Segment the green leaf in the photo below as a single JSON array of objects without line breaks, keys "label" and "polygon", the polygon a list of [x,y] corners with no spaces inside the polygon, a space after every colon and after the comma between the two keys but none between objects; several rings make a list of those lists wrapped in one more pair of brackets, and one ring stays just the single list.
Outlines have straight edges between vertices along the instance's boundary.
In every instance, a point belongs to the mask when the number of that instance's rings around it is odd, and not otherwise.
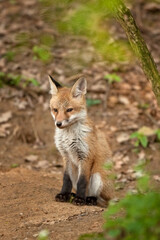
[{"label": "green leaf", "polygon": [[148,109],[150,105],[146,103],[140,103],[138,106],[138,108],[143,109]]},{"label": "green leaf", "polygon": [[142,135],[138,135],[140,136],[138,137],[141,144],[144,148],[146,148],[148,144],[148,140],[147,137],[141,134]]},{"label": "green leaf", "polygon": [[19,84],[21,80],[21,76],[19,75],[8,74],[7,77],[9,79],[7,83],[7,84],[13,86],[17,86]]},{"label": "green leaf", "polygon": [[51,55],[48,48],[47,47],[35,46],[33,48],[33,53],[36,55],[34,56],[40,59],[40,60],[44,62],[48,62],[51,58]]},{"label": "green leaf", "polygon": [[157,129],[156,132],[157,139],[160,141],[160,129]]},{"label": "green leaf", "polygon": [[140,177],[137,181],[137,187],[140,192],[144,193],[148,191],[149,187],[149,182],[150,178],[149,175],[145,174],[144,176]]},{"label": "green leaf", "polygon": [[12,168],[16,168],[20,166],[18,165],[20,164],[14,163],[13,164],[12,163],[10,167]]},{"label": "green leaf", "polygon": [[29,82],[30,82],[35,86],[39,86],[40,85],[38,81],[36,80],[37,79],[31,78],[26,80]]},{"label": "green leaf", "polygon": [[139,147],[140,143],[140,142],[137,138],[137,140],[134,145],[135,147]]},{"label": "green leaf", "polygon": [[130,136],[130,138],[137,138],[139,134],[138,132],[133,132]]},{"label": "green leaf", "polygon": [[107,81],[111,84],[114,82],[120,82],[121,80],[121,79],[118,75],[114,74],[108,74],[103,77],[107,80],[109,80]]},{"label": "green leaf", "polygon": [[102,103],[101,102],[101,100],[99,99],[88,99],[86,100],[87,104],[88,107]]},{"label": "green leaf", "polygon": [[120,229],[113,229],[108,231],[108,235],[112,238],[118,237],[119,236],[121,232]]},{"label": "green leaf", "polygon": [[9,52],[6,52],[5,57],[7,60],[8,61],[13,61],[13,60],[15,56],[15,52],[11,51],[7,51]]},{"label": "green leaf", "polygon": [[113,167],[113,163],[112,162],[108,162],[105,164],[105,168],[108,170],[111,170]]},{"label": "green leaf", "polygon": [[38,240],[48,240],[49,238],[48,239],[49,235],[49,231],[44,229],[45,230],[41,230],[38,236]]}]

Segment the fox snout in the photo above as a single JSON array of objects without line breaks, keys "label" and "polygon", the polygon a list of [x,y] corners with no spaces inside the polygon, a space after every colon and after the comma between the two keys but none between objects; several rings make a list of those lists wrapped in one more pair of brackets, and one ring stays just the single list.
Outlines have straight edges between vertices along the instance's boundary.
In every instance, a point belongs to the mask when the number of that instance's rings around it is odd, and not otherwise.
[{"label": "fox snout", "polygon": [[55,125],[59,128],[64,128],[68,126],[68,120],[64,120],[62,121],[55,121]]},{"label": "fox snout", "polygon": [[62,118],[61,113],[59,117],[59,114],[54,115],[52,111],[51,114],[55,122],[55,126],[57,126],[59,128],[63,128],[67,126],[69,121],[68,119],[63,116]]},{"label": "fox snout", "polygon": [[56,123],[57,128],[58,127],[61,127],[62,125],[62,121],[61,123],[60,121]]}]

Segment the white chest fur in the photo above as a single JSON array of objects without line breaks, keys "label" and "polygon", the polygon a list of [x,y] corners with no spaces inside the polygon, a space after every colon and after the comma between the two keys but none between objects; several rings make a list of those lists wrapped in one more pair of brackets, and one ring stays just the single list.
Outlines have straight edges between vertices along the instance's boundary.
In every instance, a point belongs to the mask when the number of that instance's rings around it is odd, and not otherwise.
[{"label": "white chest fur", "polygon": [[88,150],[88,145],[86,141],[87,135],[90,131],[90,128],[87,126],[81,123],[75,123],[69,127],[62,129],[56,128],[55,137],[55,142],[56,146],[60,152],[62,156],[66,158],[67,160],[72,161],[77,167],[78,165],[79,160],[82,160],[87,157],[89,149]]}]

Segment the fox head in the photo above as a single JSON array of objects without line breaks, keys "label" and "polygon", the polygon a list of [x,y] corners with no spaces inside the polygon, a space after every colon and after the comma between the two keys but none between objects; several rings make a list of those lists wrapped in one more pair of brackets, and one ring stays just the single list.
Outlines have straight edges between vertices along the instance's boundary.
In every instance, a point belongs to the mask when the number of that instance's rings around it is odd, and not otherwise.
[{"label": "fox head", "polygon": [[50,102],[50,104],[51,114],[55,122],[55,125],[59,128],[66,128],[79,121],[84,121],[86,118],[87,113],[86,111],[86,107],[85,96],[87,88],[87,83],[85,79],[86,78],[81,78],[76,81],[72,88],[63,87],[50,76],[49,75],[50,88],[50,92],[52,95]]}]

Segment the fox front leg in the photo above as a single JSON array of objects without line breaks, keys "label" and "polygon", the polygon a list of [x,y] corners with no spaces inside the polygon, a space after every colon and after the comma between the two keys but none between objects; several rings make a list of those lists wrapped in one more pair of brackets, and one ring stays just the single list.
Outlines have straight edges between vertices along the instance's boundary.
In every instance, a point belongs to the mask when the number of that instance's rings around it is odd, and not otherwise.
[{"label": "fox front leg", "polygon": [[72,187],[72,183],[69,175],[66,170],[63,177],[63,185],[60,193],[56,195],[55,200],[61,202],[68,202],[70,199],[72,195],[71,193]]},{"label": "fox front leg", "polygon": [[76,195],[72,202],[73,204],[78,205],[84,205],[86,201],[86,195],[85,197],[86,193],[87,181],[85,175],[80,175],[77,185],[77,190]]}]

